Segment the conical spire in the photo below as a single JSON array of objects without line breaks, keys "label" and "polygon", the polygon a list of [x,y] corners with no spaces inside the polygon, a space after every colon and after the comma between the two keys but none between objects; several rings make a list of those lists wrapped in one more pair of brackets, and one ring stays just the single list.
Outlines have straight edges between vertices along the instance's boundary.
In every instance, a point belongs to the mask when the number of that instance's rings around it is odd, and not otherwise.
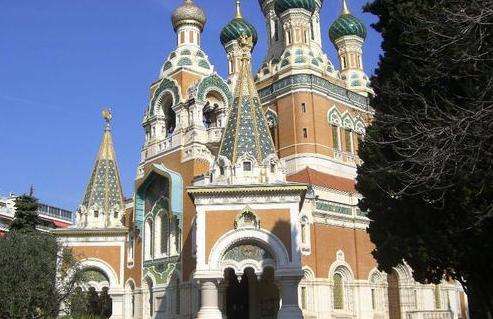
[{"label": "conical spire", "polygon": [[268,127],[267,123],[254,82],[251,70],[251,52],[253,45],[253,41],[252,37],[242,36],[238,41],[242,51],[241,63],[239,76],[236,83],[234,102],[228,117],[228,121],[223,135],[219,152],[219,156],[224,156],[234,165],[239,157],[247,155],[257,160],[259,164],[270,155],[275,153],[275,148]]},{"label": "conical spire", "polygon": [[105,121],[105,125],[102,142],[100,146],[90,180],[89,181],[82,204],[87,209],[99,209],[101,213],[107,215],[110,211],[115,210],[122,211],[124,206],[124,202],[118,167],[112,139],[111,128],[110,124],[112,115],[110,110],[103,110],[103,117]]},{"label": "conical spire", "polygon": [[342,8],[341,15],[345,15],[350,14],[350,11],[348,6],[346,0],[342,0]]}]

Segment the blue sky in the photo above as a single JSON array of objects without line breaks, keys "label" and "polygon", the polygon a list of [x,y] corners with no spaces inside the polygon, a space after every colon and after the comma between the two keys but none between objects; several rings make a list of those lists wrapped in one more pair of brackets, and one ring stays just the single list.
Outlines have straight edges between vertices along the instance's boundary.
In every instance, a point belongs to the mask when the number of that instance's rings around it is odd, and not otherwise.
[{"label": "blue sky", "polygon": [[[113,132],[125,196],[130,196],[133,191],[133,184],[144,134],[140,124],[149,93],[149,85],[156,80],[160,67],[170,51],[175,47],[175,36],[170,21],[171,13],[183,0],[14,0],[0,0],[0,110],[0,194],[26,192],[32,183],[36,189],[36,195],[41,201],[73,210],[78,206],[87,183],[102,134],[103,122],[100,115],[102,107],[109,106],[113,109]],[[208,20],[203,36],[203,47],[221,75],[226,73],[225,53],[219,41],[220,30],[233,16],[234,0],[195,0],[206,12]],[[369,28],[364,57],[366,71],[372,75],[380,53],[380,36],[369,26],[376,18],[361,11],[367,0],[348,0],[354,15],[363,19]],[[242,0],[244,17],[256,26],[260,36],[254,55],[255,69],[266,53],[265,27],[257,0]],[[340,0],[326,0],[321,15],[323,34],[327,35],[328,27],[340,12]],[[338,65],[335,50],[326,35],[324,41],[325,49],[334,64]]]}]

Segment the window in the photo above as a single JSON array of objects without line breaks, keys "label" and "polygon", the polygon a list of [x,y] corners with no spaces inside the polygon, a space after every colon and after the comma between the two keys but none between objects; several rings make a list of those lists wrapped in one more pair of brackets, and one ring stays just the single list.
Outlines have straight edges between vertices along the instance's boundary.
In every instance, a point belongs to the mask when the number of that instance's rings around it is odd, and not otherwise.
[{"label": "window", "polygon": [[372,288],[371,291],[371,295],[372,309],[375,310],[376,310],[377,307],[376,302],[376,292],[375,288]]},{"label": "window", "polygon": [[96,209],[94,212],[94,217],[97,218],[99,217],[99,213]]},{"label": "window", "polygon": [[345,150],[350,153],[352,153],[353,152],[351,142],[351,131],[348,129],[344,129],[344,134],[345,146]]},{"label": "window", "polygon": [[343,278],[341,274],[337,273],[335,273],[333,279],[334,285],[333,289],[334,309],[339,310],[345,309],[344,308],[344,295]]},{"label": "window", "polygon": [[189,31],[189,33],[190,43],[194,43],[194,33],[193,31]]},{"label": "window", "polygon": [[303,113],[306,113],[306,103],[301,103],[301,108]]},{"label": "window", "polygon": [[314,40],[315,40],[314,28],[313,21],[310,22],[310,27],[311,39]]},{"label": "window", "polygon": [[287,32],[287,43],[288,45],[291,44],[292,40],[292,35],[290,30],[288,31]]},{"label": "window", "polygon": [[180,33],[180,41],[179,39],[180,44],[183,44],[185,41],[185,32],[183,31],[181,32]]},{"label": "window", "polygon": [[226,173],[225,172],[224,166],[220,165],[222,166],[219,166],[220,175],[222,176]]},{"label": "window", "polygon": [[303,137],[306,138],[307,138],[308,133],[307,132],[307,128],[303,128]]},{"label": "window", "polygon": [[306,223],[303,223],[301,226],[302,243],[305,244],[307,243],[307,229],[308,227]]},{"label": "window", "polygon": [[244,162],[243,163],[243,170],[246,171],[251,171],[252,169],[252,163],[248,161]]},{"label": "window", "polygon": [[301,308],[303,309],[307,309],[307,287],[301,287]]},{"label": "window", "polygon": [[160,253],[164,255],[169,253],[168,245],[169,227],[169,219],[166,213],[165,213],[161,215],[161,236],[160,241],[161,239],[160,245],[161,243],[161,249]]},{"label": "window", "polygon": [[346,58],[347,57],[343,56],[341,58],[341,66],[343,69],[346,68]]},{"label": "window", "polygon": [[275,165],[276,164],[272,163],[270,165],[270,172],[273,173],[275,172]]},{"label": "window", "polygon": [[333,148],[338,150],[340,149],[339,142],[339,130],[337,126],[336,125],[332,125],[332,138]]}]

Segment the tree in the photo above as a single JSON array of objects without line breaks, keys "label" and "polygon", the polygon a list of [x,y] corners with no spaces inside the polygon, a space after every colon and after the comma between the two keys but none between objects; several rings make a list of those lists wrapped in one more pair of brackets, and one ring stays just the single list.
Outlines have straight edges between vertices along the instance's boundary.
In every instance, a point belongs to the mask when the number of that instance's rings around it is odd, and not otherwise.
[{"label": "tree", "polygon": [[0,318],[54,318],[58,316],[62,302],[69,300],[76,288],[81,283],[82,275],[76,260],[68,250],[64,250],[52,235],[33,230],[29,231],[10,231],[6,237],[0,239],[0,301]]},{"label": "tree", "polygon": [[376,0],[366,6],[365,10],[376,15],[380,19],[373,27],[381,33],[383,54],[372,82],[376,95],[370,102],[376,113],[359,153],[364,163],[358,168],[357,189],[363,196],[359,207],[368,213],[371,220],[368,232],[376,247],[373,253],[381,269],[389,272],[404,260],[413,268],[415,280],[424,283],[437,283],[444,279],[458,280],[467,291],[473,317],[485,317],[493,312],[493,279],[491,275],[493,268],[493,186],[493,1],[465,0],[450,1],[444,0]]},{"label": "tree", "polygon": [[37,199],[31,196],[27,195],[23,195],[15,198],[15,210],[16,208],[14,219],[10,227],[10,231],[23,230],[35,230],[40,221],[37,211],[38,209],[38,203]]}]

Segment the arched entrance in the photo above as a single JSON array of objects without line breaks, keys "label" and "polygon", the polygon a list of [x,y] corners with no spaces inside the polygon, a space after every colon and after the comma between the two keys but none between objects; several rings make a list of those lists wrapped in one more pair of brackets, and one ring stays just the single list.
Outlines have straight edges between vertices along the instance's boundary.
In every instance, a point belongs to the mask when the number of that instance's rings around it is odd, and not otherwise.
[{"label": "arched entrance", "polygon": [[255,272],[253,268],[247,267],[242,275],[237,275],[233,269],[229,268],[225,270],[223,286],[224,284],[223,314],[228,318],[248,319],[253,318],[272,319],[277,318],[280,299],[279,294],[279,290],[274,281],[274,269],[270,267],[264,269],[263,273],[259,277]]},{"label": "arched entrance", "polygon": [[[200,281],[201,289],[201,308],[197,315],[198,319],[246,318],[251,319],[257,318],[266,319],[276,318],[281,319],[302,319],[302,313],[298,303],[298,285],[303,275],[300,262],[291,262],[286,248],[280,239],[270,232],[249,224],[244,228],[238,228],[223,235],[213,246],[209,255],[207,269],[197,269],[194,278]],[[238,223],[239,227],[243,225]]]}]

